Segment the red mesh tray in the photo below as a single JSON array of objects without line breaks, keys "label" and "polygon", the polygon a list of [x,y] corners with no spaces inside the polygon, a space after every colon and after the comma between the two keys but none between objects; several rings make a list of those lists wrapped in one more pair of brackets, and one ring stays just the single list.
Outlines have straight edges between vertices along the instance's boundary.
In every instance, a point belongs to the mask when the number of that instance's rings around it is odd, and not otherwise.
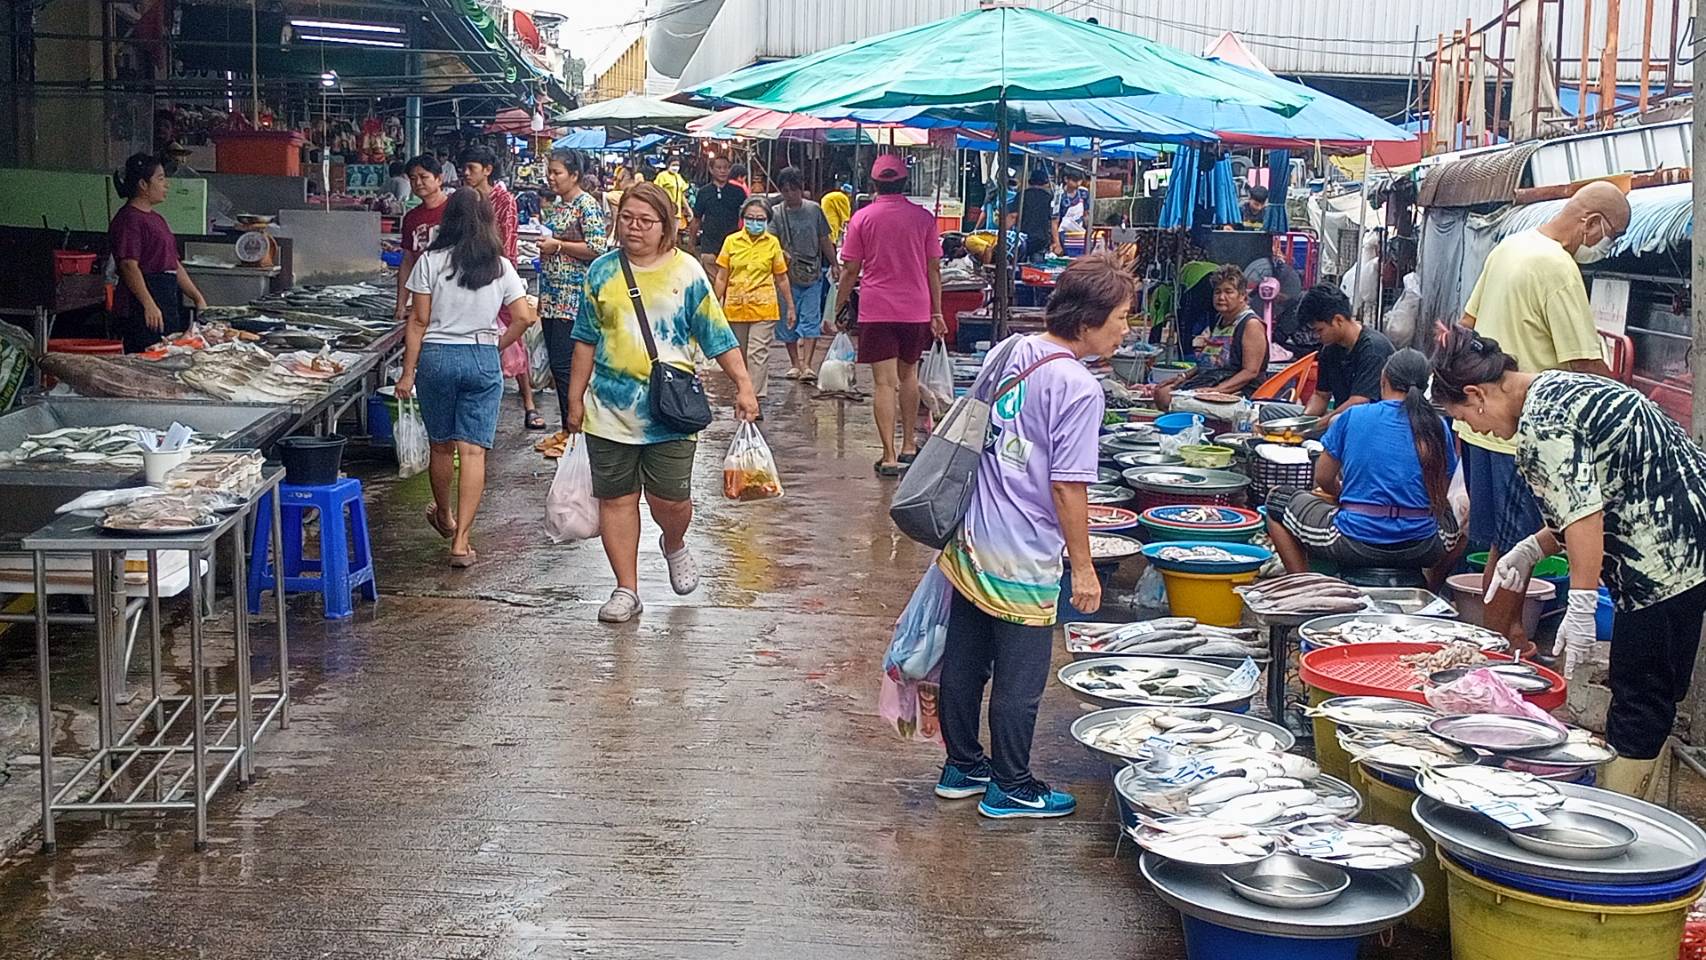
[{"label": "red mesh tray", "polygon": [[[1300,660],[1299,674],[1304,683],[1339,696],[1384,696],[1425,704],[1426,698],[1418,687],[1424,679],[1398,661],[1400,656],[1441,650],[1441,644],[1389,643],[1350,644],[1316,649],[1303,654]],[[1551,682],[1552,687],[1545,692],[1523,695],[1526,700],[1545,710],[1554,710],[1564,703],[1567,695],[1567,683],[1560,674],[1535,664],[1538,674]],[[1508,654],[1488,652],[1489,660],[1511,660]]]}]

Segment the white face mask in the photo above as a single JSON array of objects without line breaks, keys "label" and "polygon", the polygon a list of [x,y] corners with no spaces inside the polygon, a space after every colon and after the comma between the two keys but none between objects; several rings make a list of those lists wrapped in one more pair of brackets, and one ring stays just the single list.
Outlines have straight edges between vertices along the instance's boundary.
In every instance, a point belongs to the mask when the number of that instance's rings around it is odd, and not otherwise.
[{"label": "white face mask", "polygon": [[1609,255],[1613,240],[1608,234],[1591,246],[1585,244],[1577,248],[1573,255],[1576,263],[1586,265],[1602,261]]}]

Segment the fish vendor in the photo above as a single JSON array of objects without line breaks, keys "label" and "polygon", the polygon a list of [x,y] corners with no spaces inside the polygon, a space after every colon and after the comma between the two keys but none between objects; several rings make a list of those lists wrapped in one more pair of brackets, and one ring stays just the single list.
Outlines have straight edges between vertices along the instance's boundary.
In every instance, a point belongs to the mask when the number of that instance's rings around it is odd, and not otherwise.
[{"label": "fish vendor", "polygon": [[1433,361],[1433,395],[1451,415],[1477,431],[1516,442],[1516,471],[1536,498],[1545,525],[1499,557],[1491,573],[1489,590],[1521,588],[1537,562],[1563,547],[1569,559],[1569,595],[1553,654],[1562,656],[1562,672],[1569,677],[1593,654],[1599,588],[1603,579],[1617,610],[1610,655],[1609,684],[1612,697],[1606,724],[1606,740],[1621,755],[1600,773],[1600,787],[1650,799],[1659,760],[1667,748],[1678,704],[1688,691],[1706,607],[1706,453],[1650,400],[1626,385],[1601,377],[1566,371],[1522,372],[1496,340],[1457,325],[1444,333]]},{"label": "fish vendor", "polygon": [[1443,562],[1462,537],[1446,494],[1458,461],[1445,424],[1425,396],[1430,370],[1424,354],[1408,348],[1390,356],[1379,374],[1377,401],[1349,406],[1333,419],[1322,439],[1324,449],[1315,464],[1316,491],[1275,490],[1268,498],[1268,529],[1275,548],[1289,573],[1308,572],[1310,558],[1326,559],[1348,567],[1436,568],[1430,583],[1443,576]]},{"label": "fish vendor", "polygon": [[114,305],[126,354],[144,352],[164,337],[188,330],[189,320],[182,308],[183,298],[188,297],[198,310],[207,308],[206,300],[187,271],[182,269],[174,236],[168,223],[156,208],[166,201],[169,186],[162,160],[150,154],[138,153],[128,158],[123,168],[112,175],[116,191],[126,201],[109,223],[109,244],[119,280]]}]

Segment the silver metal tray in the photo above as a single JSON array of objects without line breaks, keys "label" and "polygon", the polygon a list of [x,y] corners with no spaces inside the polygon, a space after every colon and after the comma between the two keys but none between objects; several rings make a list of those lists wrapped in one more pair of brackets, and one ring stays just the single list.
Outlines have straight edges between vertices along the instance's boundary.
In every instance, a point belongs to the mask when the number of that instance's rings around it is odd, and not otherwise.
[{"label": "silver metal tray", "polygon": [[1635,830],[1620,821],[1595,815],[1569,811],[1554,811],[1548,815],[1549,823],[1508,831],[1512,842],[1529,851],[1553,858],[1583,861],[1595,861],[1621,856],[1638,839]]},{"label": "silver metal tray", "polygon": [[1489,669],[1509,687],[1520,694],[1542,693],[1551,689],[1552,684],[1550,680],[1540,675],[1528,664],[1482,664],[1456,667],[1435,671],[1428,675],[1428,681],[1435,686],[1442,686],[1457,681],[1475,670]]},{"label": "silver metal tray", "polygon": [[1461,746],[1497,754],[1519,753],[1558,746],[1567,740],[1567,732],[1533,718],[1490,714],[1474,714],[1442,717],[1428,724],[1428,733]]},{"label": "silver metal tray", "polygon": [[[1431,706],[1393,698],[1373,696],[1343,696],[1327,699],[1317,706],[1326,708],[1337,707],[1356,707],[1384,713],[1421,713],[1438,715]],[[1341,724],[1334,720],[1337,726],[1351,726],[1366,729],[1399,730],[1418,730],[1422,729],[1400,723],[1387,725],[1371,724]]]},{"label": "silver metal tray", "polygon": [[[1422,616],[1438,619],[1456,619],[1459,613],[1455,606],[1445,599],[1423,588],[1403,587],[1362,587],[1373,603],[1377,612],[1410,616]],[[1423,609],[1431,611],[1422,614]]]},{"label": "silver metal tray", "polygon": [[1088,503],[1095,504],[1119,506],[1130,503],[1135,500],[1135,492],[1124,486],[1113,483],[1089,484],[1088,497]]},{"label": "silver metal tray", "polygon": [[[1300,637],[1313,643],[1320,643],[1320,634],[1351,621],[1361,621],[1378,624],[1427,628],[1436,631],[1449,624],[1485,637],[1479,644],[1483,650],[1502,651],[1508,648],[1508,640],[1495,632],[1471,625],[1444,620],[1440,618],[1395,614],[1369,613],[1351,613],[1324,616],[1312,619],[1299,627]],[[1448,642],[1443,639],[1429,640],[1418,638],[1401,642]],[[1326,645],[1334,645],[1331,641]]]},{"label": "silver metal tray", "polygon": [[1236,894],[1256,904],[1290,910],[1311,909],[1328,904],[1348,889],[1351,879],[1347,872],[1331,865],[1288,854],[1278,854],[1256,863],[1228,868],[1222,871],[1222,877]]},{"label": "silver metal tray", "polygon": [[[1146,797],[1175,787],[1162,787],[1143,780],[1148,772],[1139,764],[1130,764],[1114,774],[1114,789],[1129,807],[1160,817],[1183,816],[1202,816],[1198,814],[1178,814],[1152,808]],[[1337,814],[1343,820],[1354,820],[1362,811],[1364,803],[1361,793],[1341,779],[1325,774],[1320,774],[1304,782],[1304,786],[1325,797],[1340,797],[1353,799],[1356,804]],[[1302,821],[1280,821],[1276,820],[1250,826],[1261,833],[1273,835]]]},{"label": "silver metal tray", "polygon": [[[1230,471],[1180,466],[1146,467],[1127,468],[1123,473],[1126,483],[1136,489],[1159,493],[1230,494],[1245,489],[1251,482],[1247,476]],[[1176,476],[1182,478],[1176,482],[1151,482],[1141,478],[1158,474]]]},{"label": "silver metal tray", "polygon": [[1121,721],[1134,714],[1145,711],[1162,710],[1170,715],[1188,720],[1201,721],[1213,718],[1257,732],[1266,732],[1275,738],[1281,751],[1289,751],[1296,743],[1295,735],[1284,726],[1246,714],[1200,708],[1151,707],[1122,706],[1109,708],[1086,714],[1074,720],[1070,727],[1071,735],[1090,752],[1118,764],[1147,760],[1149,756],[1147,749],[1128,754],[1093,746],[1085,739],[1089,730],[1109,723]]},{"label": "silver metal tray", "polygon": [[1168,905],[1194,918],[1244,932],[1300,939],[1331,939],[1359,937],[1385,930],[1420,904],[1424,890],[1420,881],[1409,870],[1352,873],[1349,889],[1329,904],[1309,909],[1288,909],[1252,903],[1234,894],[1221,876],[1221,868],[1206,868],[1170,861],[1146,852],[1139,858],[1139,870]]},{"label": "silver metal tray", "polygon": [[1184,673],[1197,673],[1218,679],[1224,679],[1232,674],[1236,668],[1199,661],[1190,661],[1164,657],[1111,656],[1075,661],[1064,666],[1057,672],[1057,679],[1080,700],[1100,707],[1149,706],[1189,709],[1194,708],[1217,708],[1227,710],[1235,710],[1248,705],[1260,685],[1259,680],[1244,692],[1231,691],[1198,703],[1183,704],[1136,699],[1119,699],[1081,690],[1070,682],[1072,678],[1098,666],[1116,666],[1126,668],[1140,666],[1177,668]]},{"label": "silver metal tray", "polygon": [[1627,852],[1615,858],[1597,861],[1572,861],[1543,856],[1517,846],[1498,823],[1474,813],[1456,810],[1423,795],[1416,800],[1411,811],[1418,824],[1443,848],[1466,859],[1500,869],[1571,882],[1622,884],[1655,883],[1683,876],[1706,860],[1706,831],[1681,815],[1650,803],[1608,791],[1576,784],[1560,783],[1555,786],[1567,797],[1562,810],[1612,818],[1635,829],[1638,838]]},{"label": "silver metal tray", "polygon": [[[1546,767],[1577,768],[1596,766],[1616,758],[1617,752],[1596,735],[1589,743],[1566,743],[1505,758],[1508,761],[1514,761]],[[1573,748],[1586,748],[1596,751],[1590,756],[1586,754],[1575,758],[1563,752]]]},{"label": "silver metal tray", "polygon": [[[1357,757],[1357,751],[1347,744],[1347,736],[1354,737],[1358,731],[1341,726],[1337,728],[1336,735],[1340,748],[1352,757],[1354,763],[1359,763],[1372,770],[1405,779],[1413,780],[1419,768],[1401,766]],[[1448,743],[1444,745],[1459,750],[1455,758],[1441,758],[1448,763],[1477,763],[1481,757],[1475,751]],[[1389,731],[1366,731],[1376,734]]]}]

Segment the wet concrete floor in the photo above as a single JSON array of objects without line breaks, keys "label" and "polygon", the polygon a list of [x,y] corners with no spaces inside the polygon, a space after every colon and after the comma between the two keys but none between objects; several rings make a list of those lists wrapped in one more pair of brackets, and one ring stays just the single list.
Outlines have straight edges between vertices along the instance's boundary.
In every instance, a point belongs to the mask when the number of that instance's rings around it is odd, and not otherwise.
[{"label": "wet concrete floor", "polygon": [[[742,506],[721,499],[720,459],[733,425],[719,422],[702,442],[695,484],[699,513],[690,538],[706,577],[697,596],[671,595],[649,520],[640,564],[646,612],[636,624],[608,628],[593,617],[614,582],[597,543],[550,545],[540,521],[551,469],[536,457],[510,397],[475,542],[483,561],[467,572],[446,569],[443,543],[421,522],[426,477],[401,483],[378,465],[364,470],[382,597],[344,623],[322,621],[316,598],[291,601],[295,723],[262,740],[255,785],[221,794],[210,811],[211,849],[193,853],[189,817],[63,822],[57,854],[19,853],[0,867],[0,958],[524,958],[989,957],[1145,960],[1184,956],[1178,917],[1137,878],[1132,844],[1119,846],[1107,772],[1066,733],[1080,706],[1053,682],[1045,695],[1034,752],[1037,774],[1079,796],[1080,812],[1065,821],[996,823],[976,816],[973,801],[943,802],[931,795],[940,749],[896,740],[875,714],[878,671],[891,627],[930,555],[895,532],[885,513],[892,482],[876,481],[869,405],[808,399],[808,390],[773,377],[764,431],[781,459],[786,498]],[[1441,942],[1400,930],[1393,946],[1367,945],[1365,957],[1443,956]],[[7,684],[29,679],[34,655],[25,637],[0,639]],[[257,675],[271,665],[270,622],[256,627]],[[187,633],[181,610],[168,636]]]}]

